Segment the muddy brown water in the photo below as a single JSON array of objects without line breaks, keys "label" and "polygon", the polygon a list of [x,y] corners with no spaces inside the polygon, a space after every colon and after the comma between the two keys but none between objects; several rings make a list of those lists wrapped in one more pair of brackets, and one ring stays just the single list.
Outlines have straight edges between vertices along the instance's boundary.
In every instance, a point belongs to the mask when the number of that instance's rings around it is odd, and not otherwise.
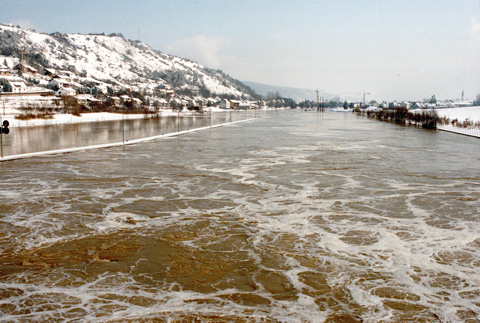
[{"label": "muddy brown water", "polygon": [[0,321],[11,322],[423,322],[477,322],[480,318],[480,147],[478,139],[378,122],[347,113],[284,111],[269,113],[254,121],[128,146],[4,162],[0,166]]}]

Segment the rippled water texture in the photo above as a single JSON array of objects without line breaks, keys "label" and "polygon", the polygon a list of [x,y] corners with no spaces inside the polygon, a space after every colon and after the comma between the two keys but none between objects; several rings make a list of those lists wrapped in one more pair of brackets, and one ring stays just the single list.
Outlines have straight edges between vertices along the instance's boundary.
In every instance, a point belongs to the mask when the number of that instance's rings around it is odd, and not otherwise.
[{"label": "rippled water texture", "polygon": [[0,321],[147,322],[476,322],[480,319],[480,143],[478,139],[393,125],[349,114],[288,111],[270,113],[258,120],[157,141],[123,147],[0,163]]}]

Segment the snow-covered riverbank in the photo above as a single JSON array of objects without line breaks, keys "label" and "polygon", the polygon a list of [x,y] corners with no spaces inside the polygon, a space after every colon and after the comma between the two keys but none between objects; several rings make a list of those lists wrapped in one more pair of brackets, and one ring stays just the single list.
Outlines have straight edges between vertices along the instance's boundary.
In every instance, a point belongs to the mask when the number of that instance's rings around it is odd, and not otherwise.
[{"label": "snow-covered riverbank", "polygon": [[474,122],[480,122],[480,106],[473,106],[471,107],[453,108],[437,109],[435,110],[440,118],[446,117],[451,120],[457,119],[460,123],[468,119]]},{"label": "snow-covered riverbank", "polygon": [[[36,119],[24,120],[16,119],[15,116],[19,114],[18,111],[11,109],[6,109],[5,114],[1,114],[0,117],[3,120],[8,120],[11,127],[22,127],[39,126],[60,124],[79,123],[89,122],[112,121],[126,119],[139,119],[148,118],[156,116],[177,116],[179,112],[175,112],[171,109],[161,110],[155,114],[127,114],[103,112],[91,113],[82,113],[79,117],[71,114],[54,114],[51,119]],[[217,108],[208,109],[209,110],[205,110],[206,113],[213,112],[227,111]],[[181,112],[180,116],[193,115],[195,113],[188,112]]]},{"label": "snow-covered riverbank", "polygon": [[[472,107],[453,108],[439,109],[435,110],[440,118],[445,118],[450,121],[456,120],[460,124],[467,120],[472,121],[474,124],[480,122],[480,106],[476,106]],[[442,125],[437,125],[437,129],[441,130],[474,137],[480,138],[480,128],[476,127],[472,128],[466,128],[454,126],[450,124],[446,124]]]}]

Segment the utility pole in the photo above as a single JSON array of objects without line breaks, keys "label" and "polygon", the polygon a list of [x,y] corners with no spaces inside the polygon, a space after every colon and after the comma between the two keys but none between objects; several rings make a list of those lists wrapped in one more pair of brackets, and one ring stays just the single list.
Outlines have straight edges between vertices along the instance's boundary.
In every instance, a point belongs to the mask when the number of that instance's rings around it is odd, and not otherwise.
[{"label": "utility pole", "polygon": [[367,92],[363,91],[363,102],[364,106],[366,102],[365,101],[365,97],[366,95],[370,95],[370,93],[365,93]]},{"label": "utility pole", "polygon": [[[317,112],[321,111],[320,110],[319,92],[321,92],[324,90],[322,89],[323,90],[318,90],[318,87],[317,90],[314,92],[316,92],[317,100]],[[322,113],[323,111],[323,106],[322,108]],[[322,99],[323,101],[323,98]]]}]

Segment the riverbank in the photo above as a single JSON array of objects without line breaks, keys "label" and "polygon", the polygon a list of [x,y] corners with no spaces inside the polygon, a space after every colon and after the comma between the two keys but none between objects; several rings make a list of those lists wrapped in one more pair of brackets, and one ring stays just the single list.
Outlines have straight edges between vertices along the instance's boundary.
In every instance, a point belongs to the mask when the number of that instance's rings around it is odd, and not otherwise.
[{"label": "riverbank", "polygon": [[[11,109],[7,109],[4,115],[0,115],[2,120],[8,120],[11,128],[20,127],[40,126],[62,124],[70,124],[90,122],[112,121],[151,118],[152,117],[177,116],[179,113],[170,109],[163,110],[150,114],[127,114],[104,112],[83,113],[78,116],[71,114],[55,114],[51,115],[51,118],[45,119],[39,118],[26,120],[16,119],[16,116],[19,115],[18,111]],[[207,113],[223,112],[227,111],[219,108],[208,109],[204,111]],[[192,112],[185,112],[180,112],[180,116],[196,115]]]},{"label": "riverbank", "polygon": [[412,125],[421,127],[427,129],[444,131],[473,137],[480,138],[480,106],[472,107],[437,109],[430,109],[408,110],[403,108],[399,108],[395,110],[371,110],[361,111],[360,114],[382,121],[387,121],[402,125]]},{"label": "riverbank", "polygon": [[446,118],[452,120],[458,120],[459,122],[463,122],[468,119],[473,122],[480,122],[480,106],[473,106],[471,107],[451,108],[439,109],[435,109],[435,110],[440,118]]},{"label": "riverbank", "polygon": [[455,133],[458,134],[473,137],[480,138],[480,129],[473,129],[456,127],[449,125],[437,125],[437,130]]},{"label": "riverbank", "polygon": [[480,106],[475,106],[471,107],[450,108],[430,110],[436,112],[439,118],[439,122],[437,124],[437,129],[439,130],[472,137],[480,138],[480,129],[479,125],[480,121]]}]

